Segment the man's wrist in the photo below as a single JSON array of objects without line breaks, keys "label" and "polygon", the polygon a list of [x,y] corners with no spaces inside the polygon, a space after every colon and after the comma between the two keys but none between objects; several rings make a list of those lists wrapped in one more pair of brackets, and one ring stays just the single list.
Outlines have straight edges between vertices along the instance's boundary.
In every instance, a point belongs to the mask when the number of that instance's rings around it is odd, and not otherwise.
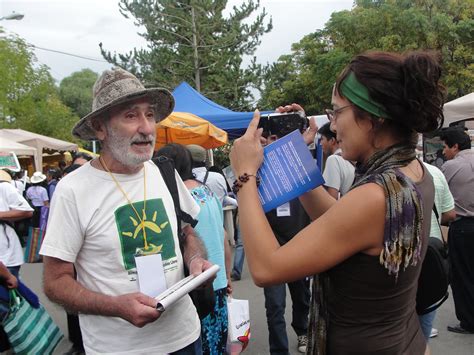
[{"label": "man's wrist", "polygon": [[202,259],[203,257],[201,253],[199,252],[198,252],[194,254],[188,259],[187,265],[188,263],[188,269],[192,268],[191,267],[192,262],[197,259],[200,258]]}]

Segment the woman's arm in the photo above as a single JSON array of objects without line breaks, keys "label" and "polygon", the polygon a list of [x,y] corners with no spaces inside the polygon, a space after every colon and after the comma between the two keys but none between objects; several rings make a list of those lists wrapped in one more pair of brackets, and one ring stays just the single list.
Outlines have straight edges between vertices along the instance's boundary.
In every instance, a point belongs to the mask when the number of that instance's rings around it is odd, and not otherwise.
[{"label": "woman's arm", "polygon": [[330,195],[327,191],[322,185],[300,196],[299,199],[309,217],[313,220],[318,218],[336,203],[336,199]]},{"label": "woman's arm", "polygon": [[255,283],[259,286],[263,286],[293,281],[304,277],[322,272],[340,263],[358,252],[365,252],[376,256],[380,253],[382,245],[385,216],[385,195],[382,189],[374,184],[368,184],[351,191],[319,218],[297,234],[293,239],[283,246],[279,245],[260,205],[255,184],[247,182],[239,193],[240,225],[249,267],[251,273]]}]

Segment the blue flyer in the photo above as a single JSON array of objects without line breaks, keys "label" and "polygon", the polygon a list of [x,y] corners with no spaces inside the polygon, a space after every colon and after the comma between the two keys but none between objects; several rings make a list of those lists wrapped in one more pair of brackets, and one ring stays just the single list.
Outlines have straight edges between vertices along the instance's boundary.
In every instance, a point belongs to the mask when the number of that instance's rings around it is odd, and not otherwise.
[{"label": "blue flyer", "polygon": [[258,173],[261,180],[258,190],[263,209],[267,212],[323,184],[324,180],[315,160],[313,158],[300,132],[296,130],[291,133],[277,140],[264,148],[264,158],[263,163]]}]

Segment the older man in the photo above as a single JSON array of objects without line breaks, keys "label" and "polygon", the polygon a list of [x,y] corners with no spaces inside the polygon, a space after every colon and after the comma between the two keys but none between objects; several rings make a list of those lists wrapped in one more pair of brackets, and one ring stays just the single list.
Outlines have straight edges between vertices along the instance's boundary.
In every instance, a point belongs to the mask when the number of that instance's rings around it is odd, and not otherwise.
[{"label": "older man", "polygon": [[[137,277],[142,281],[141,270],[136,266],[139,258],[155,257],[147,260],[148,272],[157,276],[163,270],[165,283],[169,287],[183,278],[185,262],[193,274],[197,274],[211,266],[204,258],[204,251],[190,225],[183,225],[184,239],[184,255],[181,254],[177,232],[177,222],[172,198],[157,167],[150,161],[155,143],[155,123],[171,114],[175,100],[167,90],[159,88],[145,88],[135,76],[121,69],[116,68],[104,72],[94,85],[92,112],[80,120],[73,130],[74,135],[85,140],[99,139],[102,148],[100,157],[85,164],[61,180],[56,189],[45,239],[41,251],[44,256],[44,291],[50,299],[79,314],[86,353],[142,354],[201,354],[199,318],[190,298],[186,296],[162,313],[156,309],[157,300],[140,292]],[[176,175],[182,210],[195,217],[199,210],[180,178]],[[77,282],[74,278],[74,265],[77,271]],[[155,254],[160,254],[162,262],[156,262],[158,258]]]},{"label": "older man", "polygon": [[460,323],[448,326],[448,331],[466,334],[474,334],[474,152],[471,148],[470,138],[462,129],[450,128],[441,134],[441,138],[444,143],[443,153],[447,160],[441,168],[445,176],[454,199],[457,218],[450,226],[448,235],[449,255],[451,266],[451,285],[455,307],[456,315]]}]

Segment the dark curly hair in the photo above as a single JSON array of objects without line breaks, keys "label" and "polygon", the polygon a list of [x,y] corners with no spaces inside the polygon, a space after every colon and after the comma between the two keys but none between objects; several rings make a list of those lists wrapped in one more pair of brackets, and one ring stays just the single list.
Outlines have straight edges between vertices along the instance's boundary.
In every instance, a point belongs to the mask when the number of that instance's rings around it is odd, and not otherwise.
[{"label": "dark curly hair", "polygon": [[443,108],[445,97],[444,87],[440,84],[441,68],[437,54],[429,51],[415,51],[404,54],[400,54],[385,52],[370,52],[355,56],[336,81],[336,93],[343,97],[340,88],[341,84],[352,71],[359,82],[367,88],[371,99],[376,102],[383,105],[388,115],[387,119],[380,123],[379,119],[356,105],[354,110],[356,118],[361,119],[369,117],[374,120],[374,126],[392,131],[400,140],[408,142],[413,145],[416,141],[416,133],[425,133],[434,131],[442,127],[444,121]]},{"label": "dark curly hair", "polygon": [[191,154],[188,149],[182,145],[175,143],[171,143],[164,146],[157,151],[154,155],[154,159],[159,156],[164,156],[173,160],[174,162],[175,168],[178,173],[183,181],[189,180],[195,178],[192,172],[192,166],[193,162]]}]

